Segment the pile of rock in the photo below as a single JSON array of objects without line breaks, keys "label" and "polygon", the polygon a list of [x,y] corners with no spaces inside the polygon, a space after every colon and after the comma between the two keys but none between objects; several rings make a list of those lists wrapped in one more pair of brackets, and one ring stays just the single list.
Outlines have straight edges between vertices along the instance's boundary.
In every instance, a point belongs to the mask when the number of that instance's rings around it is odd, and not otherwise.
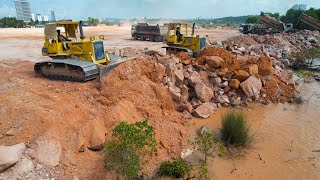
[{"label": "pile of rock", "polygon": [[294,33],[282,33],[271,35],[266,35],[262,36],[256,35],[245,35],[232,38],[222,42],[223,46],[228,50],[239,57],[239,58],[244,57],[260,56],[263,55],[269,57],[273,60],[281,61],[283,63],[288,67],[290,60],[294,60],[294,57],[292,55],[303,50],[320,47],[320,35],[319,31],[313,31],[305,30]]},{"label": "pile of rock", "polygon": [[[293,88],[289,84],[285,84],[277,75],[272,65],[272,60],[265,56],[258,58],[252,58],[245,61],[239,60],[227,51],[223,49],[212,47],[207,47],[203,52],[198,59],[190,58],[186,55],[181,53],[176,57],[172,55],[167,55],[163,56],[157,55],[157,61],[165,66],[166,72],[163,83],[168,89],[173,99],[176,103],[176,110],[182,112],[187,119],[193,116],[200,118],[208,118],[217,107],[222,107],[237,106],[241,104],[255,101],[263,103],[271,103],[270,98],[271,100],[274,96],[278,97],[276,101],[290,101],[292,98]],[[278,90],[276,94],[267,93],[265,88],[271,80],[276,83],[274,84]],[[291,90],[292,92],[286,92]]]},{"label": "pile of rock", "polygon": [[[13,179],[11,178],[18,179],[55,179],[59,177],[59,172],[55,170],[55,168],[49,165],[44,164],[40,164],[40,160],[29,154],[33,150],[26,147],[22,142],[21,144],[17,144],[12,146],[0,146],[0,179]],[[52,158],[49,156],[43,158],[44,160]]]}]

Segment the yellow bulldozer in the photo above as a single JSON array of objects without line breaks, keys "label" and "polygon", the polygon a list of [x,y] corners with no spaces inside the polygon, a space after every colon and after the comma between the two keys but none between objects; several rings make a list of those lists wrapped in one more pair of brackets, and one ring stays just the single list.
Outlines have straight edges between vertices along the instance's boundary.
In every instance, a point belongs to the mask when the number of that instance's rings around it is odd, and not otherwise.
[{"label": "yellow bulldozer", "polygon": [[193,23],[192,27],[191,36],[189,36],[189,25],[186,23],[169,23],[168,26],[168,30],[166,36],[166,42],[164,42],[168,45],[162,48],[165,48],[168,54],[176,54],[180,52],[188,52],[189,56],[194,57],[198,57],[201,52],[202,49],[206,47],[207,43],[207,37],[200,37],[198,34],[197,37],[194,33],[195,29],[195,23]]},{"label": "yellow bulldozer", "polygon": [[[47,78],[52,79],[84,82],[99,77],[101,79],[113,68],[119,64],[134,58],[124,58],[111,54],[105,53],[103,42],[105,36],[101,35],[97,37],[91,37],[87,39],[84,35],[82,22],[65,21],[65,22],[46,23],[44,31],[45,41],[42,50],[42,55],[51,57],[53,59],[37,63],[34,66],[35,72]],[[80,35],[80,40],[76,35],[78,28]],[[64,35],[59,33],[64,29]]]}]

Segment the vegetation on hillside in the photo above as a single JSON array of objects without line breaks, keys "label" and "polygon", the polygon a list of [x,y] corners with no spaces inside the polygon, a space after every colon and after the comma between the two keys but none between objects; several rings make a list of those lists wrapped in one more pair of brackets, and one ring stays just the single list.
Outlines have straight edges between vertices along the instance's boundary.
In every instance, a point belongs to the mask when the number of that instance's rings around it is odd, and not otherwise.
[{"label": "vegetation on hillside", "polygon": [[156,143],[155,138],[154,128],[148,124],[147,118],[146,120],[132,124],[128,124],[127,122],[123,121],[118,124],[113,131],[112,135],[114,139],[107,142],[105,146],[105,167],[107,171],[114,171],[120,175],[121,175],[123,179],[133,179],[139,176],[140,166],[144,156],[155,152],[155,147]]}]

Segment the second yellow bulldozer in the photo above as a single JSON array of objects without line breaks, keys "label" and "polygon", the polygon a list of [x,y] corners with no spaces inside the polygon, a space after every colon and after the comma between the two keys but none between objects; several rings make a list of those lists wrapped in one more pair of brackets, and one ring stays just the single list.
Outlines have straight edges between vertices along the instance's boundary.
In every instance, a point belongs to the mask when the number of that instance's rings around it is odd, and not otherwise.
[{"label": "second yellow bulldozer", "polygon": [[168,26],[168,30],[166,36],[166,42],[164,42],[168,45],[162,48],[165,48],[168,54],[176,54],[180,52],[188,52],[189,56],[194,57],[198,57],[201,52],[202,49],[206,47],[207,43],[207,38],[205,37],[196,36],[194,33],[195,29],[195,23],[193,23],[192,27],[191,36],[189,36],[189,25],[186,23],[169,23]]},{"label": "second yellow bulldozer", "polygon": [[[111,54],[105,52],[103,43],[104,37],[101,35],[97,37],[91,37],[87,39],[84,35],[82,22],[65,21],[65,22],[47,23],[44,30],[45,40],[42,50],[42,55],[51,57],[53,59],[37,63],[34,66],[35,72],[50,79],[66,80],[71,81],[78,81],[83,82],[94,79],[98,77],[101,79],[114,67],[123,62],[131,59],[129,58],[124,58]],[[75,35],[79,28],[80,39]],[[61,30],[64,30],[64,35],[61,34]]]}]

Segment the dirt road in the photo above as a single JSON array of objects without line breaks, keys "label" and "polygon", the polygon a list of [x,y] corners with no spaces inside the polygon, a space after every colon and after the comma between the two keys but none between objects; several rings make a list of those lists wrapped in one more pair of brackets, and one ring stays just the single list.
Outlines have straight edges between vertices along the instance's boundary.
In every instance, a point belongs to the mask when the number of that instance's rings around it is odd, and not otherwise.
[{"label": "dirt road", "polygon": [[[25,60],[35,62],[37,62],[47,58],[41,56],[41,50],[43,43],[43,34],[44,28],[21,29],[7,28],[5,29],[0,29],[0,53],[1,55],[0,60],[19,60],[23,61]],[[97,27],[85,27],[84,30],[87,37],[93,36],[104,35],[105,39],[104,43],[106,50],[121,49],[121,48],[130,47],[134,48],[141,49],[147,48],[151,50],[164,51],[161,47],[165,44],[160,43],[145,41],[137,41],[132,39],[131,34],[131,27],[129,26],[117,27],[119,26],[101,26]],[[221,30],[223,29],[210,30],[200,29],[195,32],[202,36],[208,35],[210,41],[222,41],[226,39],[240,34],[237,30]]]}]

